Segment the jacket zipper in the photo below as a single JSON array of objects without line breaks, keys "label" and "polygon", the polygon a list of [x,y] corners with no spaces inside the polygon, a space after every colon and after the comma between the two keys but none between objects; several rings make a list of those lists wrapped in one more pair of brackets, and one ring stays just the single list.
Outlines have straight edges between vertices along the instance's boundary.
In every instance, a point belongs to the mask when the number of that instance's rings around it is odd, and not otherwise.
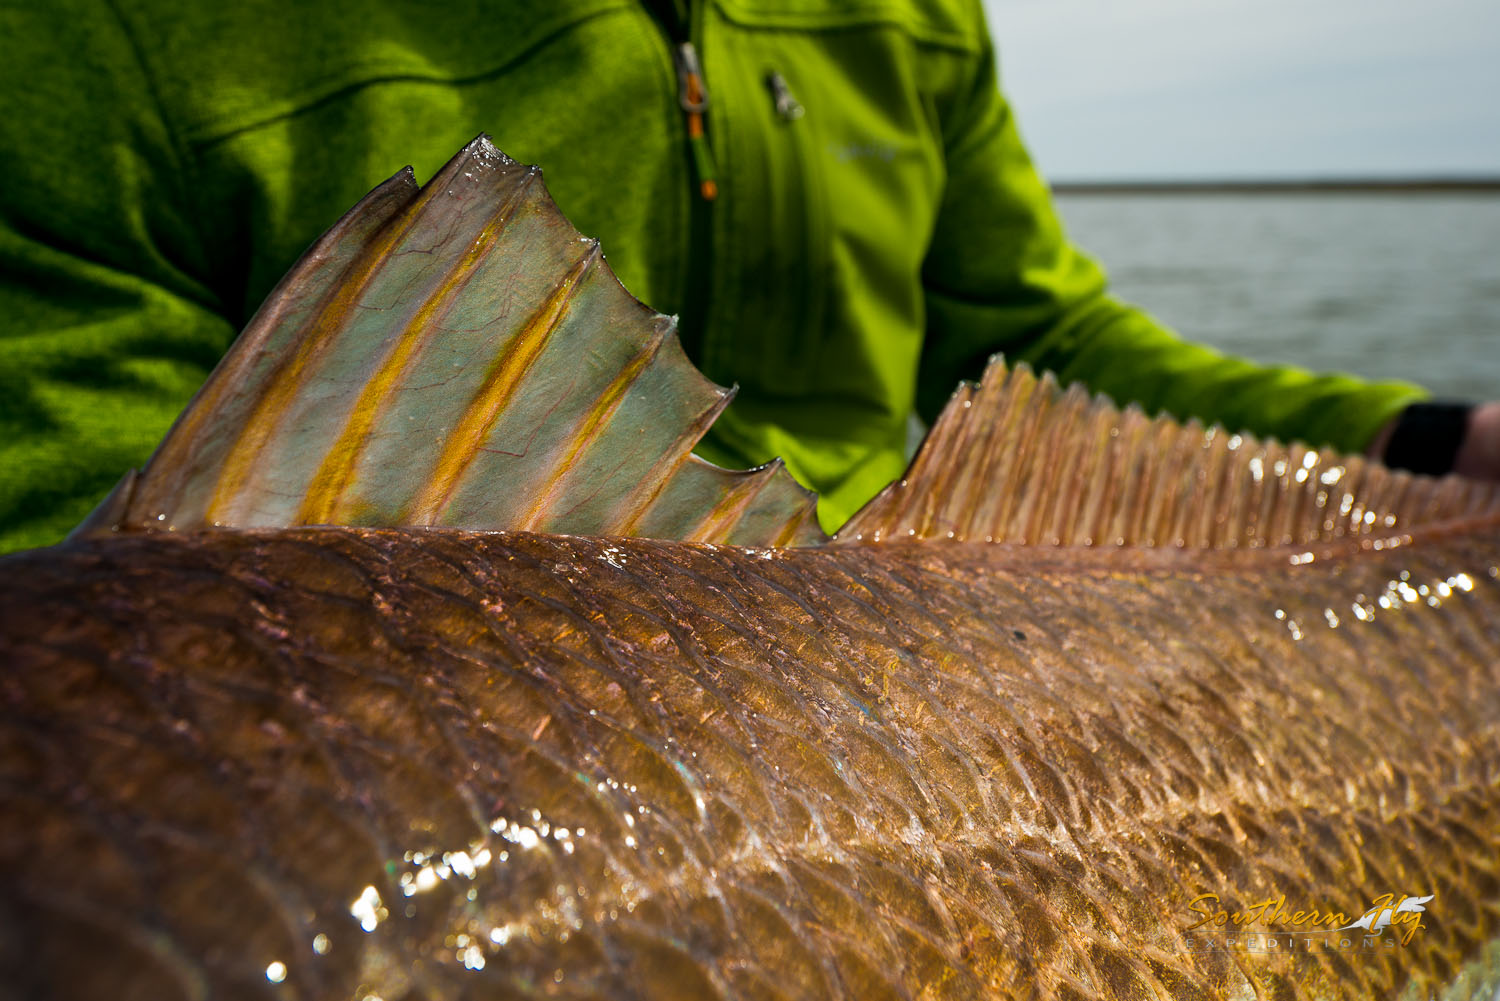
[{"label": "jacket zipper", "polygon": [[678,79],[678,100],[683,113],[698,196],[707,201],[715,200],[718,192],[717,173],[705,132],[704,120],[710,101],[699,57],[691,38],[691,23],[694,6],[693,0],[687,0],[685,9],[681,0],[643,0],[647,11],[662,29],[671,48]]},{"label": "jacket zipper", "polygon": [[709,290],[713,277],[713,208],[719,193],[718,176],[705,130],[705,118],[709,99],[702,68],[692,37],[693,15],[698,12],[696,0],[643,0],[644,9],[663,31],[678,75],[678,98],[684,115],[695,190],[689,197],[688,227],[678,329],[681,345],[691,361],[701,369],[705,367],[706,320],[709,307]]},{"label": "jacket zipper", "polygon": [[703,199],[711,201],[717,197],[718,189],[714,161],[704,132],[703,117],[709,106],[709,98],[697,53],[691,41],[683,41],[677,47],[675,54],[679,80],[679,102],[685,114],[688,138],[698,183],[698,192]]}]

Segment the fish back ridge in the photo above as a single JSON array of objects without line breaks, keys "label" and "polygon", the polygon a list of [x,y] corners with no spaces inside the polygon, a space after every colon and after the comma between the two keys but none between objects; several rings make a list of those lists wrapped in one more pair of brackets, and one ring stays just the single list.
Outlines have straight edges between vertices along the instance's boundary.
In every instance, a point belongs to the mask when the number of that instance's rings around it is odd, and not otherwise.
[{"label": "fish back ridge", "polygon": [[408,167],[373,191],[311,247],[271,294],[140,473],[129,475],[74,536],[126,529],[274,528],[318,524],[383,527],[428,526],[588,535],[631,535],[756,546],[810,543],[824,539],[814,516],[816,497],[794,481],[779,460],[747,472],[724,471],[690,452],[734,394],[698,373],[679,346],[675,321],[634,300],[609,269],[596,242],[581,236],[554,205],[536,168],[511,160],[480,135],[420,189]]},{"label": "fish back ridge", "polygon": [[996,355],[979,383],[960,386],[933,426],[903,478],[887,487],[839,529],[837,540],[847,542],[946,539],[1056,547],[1158,547],[1234,549],[1298,546],[1366,540],[1373,544],[1415,530],[1500,514],[1500,486],[1454,477],[1433,478],[1389,469],[1370,459],[1270,440],[1165,416],[1149,417],[1135,404],[1123,408],[1075,383],[1064,390],[1050,372],[1037,376],[1025,363],[1010,368]]}]

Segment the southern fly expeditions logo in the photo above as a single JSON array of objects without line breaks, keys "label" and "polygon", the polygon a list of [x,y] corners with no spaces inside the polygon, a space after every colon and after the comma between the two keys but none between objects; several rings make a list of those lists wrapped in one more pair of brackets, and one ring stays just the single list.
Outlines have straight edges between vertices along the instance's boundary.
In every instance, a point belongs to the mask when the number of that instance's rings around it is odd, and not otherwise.
[{"label": "southern fly expeditions logo", "polygon": [[1289,909],[1285,895],[1267,899],[1235,911],[1223,907],[1217,894],[1205,893],[1189,902],[1188,909],[1198,920],[1183,929],[1186,945],[1193,951],[1235,950],[1265,953],[1287,953],[1319,950],[1364,951],[1402,948],[1410,944],[1418,931],[1426,927],[1423,917],[1435,895],[1382,894],[1354,920],[1348,913],[1330,909]]}]

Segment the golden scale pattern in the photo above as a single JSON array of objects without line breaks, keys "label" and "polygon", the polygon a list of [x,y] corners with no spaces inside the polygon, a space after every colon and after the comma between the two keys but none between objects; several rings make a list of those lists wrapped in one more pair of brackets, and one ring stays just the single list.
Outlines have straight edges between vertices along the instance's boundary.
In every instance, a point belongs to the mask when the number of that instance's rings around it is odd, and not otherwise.
[{"label": "golden scale pattern", "polygon": [[[0,980],[23,996],[152,998],[992,998],[1129,999],[1487,997],[1500,971],[1472,966],[1500,929],[1500,532],[1494,519],[1289,566],[1283,553],[1245,552],[1213,569],[1106,561],[1034,566],[1015,547],[925,543],[774,551],[637,540],[346,528],[121,537],[6,558],[0,566],[0,735]],[[1290,902],[1360,913],[1377,893],[1435,893],[1426,928],[1404,949],[1267,956],[1188,948],[1188,900],[1207,891],[1233,907],[1284,893]]]}]

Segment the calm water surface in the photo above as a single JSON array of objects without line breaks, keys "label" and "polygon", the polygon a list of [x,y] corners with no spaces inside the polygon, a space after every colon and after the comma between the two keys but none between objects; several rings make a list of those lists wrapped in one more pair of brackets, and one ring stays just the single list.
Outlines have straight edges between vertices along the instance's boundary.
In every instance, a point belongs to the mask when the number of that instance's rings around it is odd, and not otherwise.
[{"label": "calm water surface", "polygon": [[1425,385],[1441,396],[1475,399],[1500,398],[1500,194],[1194,194],[1062,194],[1057,201],[1073,238],[1107,267],[1117,296],[1142,306],[1189,338],[1257,360],[1347,371],[1371,378],[1401,378]]}]

